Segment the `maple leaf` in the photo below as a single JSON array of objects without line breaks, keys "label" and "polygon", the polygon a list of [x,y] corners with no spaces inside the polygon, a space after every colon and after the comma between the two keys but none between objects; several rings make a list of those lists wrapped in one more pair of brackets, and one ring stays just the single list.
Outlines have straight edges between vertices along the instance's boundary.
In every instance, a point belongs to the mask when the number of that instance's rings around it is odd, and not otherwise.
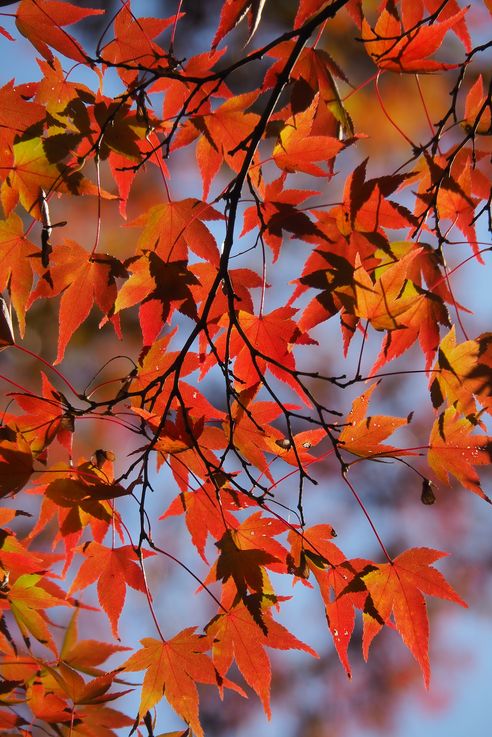
[{"label": "maple leaf", "polygon": [[395,11],[385,8],[379,17],[373,30],[364,17],[362,21],[362,39],[370,56],[376,65],[383,69],[401,73],[428,73],[455,68],[457,64],[448,64],[425,58],[437,51],[441,45],[447,32],[462,21],[468,9],[466,8],[440,22],[436,22],[431,25],[421,25],[414,29],[405,32]]},{"label": "maple leaf", "polygon": [[56,668],[48,667],[47,672],[55,681],[63,694],[67,696],[74,705],[91,705],[105,703],[108,701],[113,700],[131,691],[131,688],[124,691],[108,693],[116,674],[116,671],[105,673],[100,676],[97,676],[87,683],[82,676],[64,662],[60,662]]},{"label": "maple leaf", "polygon": [[[409,225],[417,225],[418,221],[407,208],[394,201],[388,199],[389,195],[410,178],[410,175],[389,175],[373,179],[366,179],[367,159],[364,159],[346,179],[344,187],[342,204],[333,208],[330,213],[331,217],[335,216],[338,229],[341,234],[348,235],[353,231],[365,233],[376,232],[385,239],[383,228],[403,228]],[[364,264],[368,267],[367,258],[363,258],[364,253],[360,252],[360,257]],[[371,254],[375,250],[373,244]],[[360,237],[358,251],[361,245]]]},{"label": "maple leaf", "polygon": [[8,596],[12,613],[24,638],[28,641],[29,633],[40,642],[50,648],[56,657],[57,649],[47,625],[47,619],[43,609],[56,606],[69,606],[68,602],[50,593],[46,586],[43,576],[35,574],[24,574],[19,576],[10,588]]},{"label": "maple leaf", "polygon": [[63,729],[63,725],[60,732],[66,737],[70,734],[74,737],[117,737],[117,730],[119,731],[123,728],[131,728],[135,720],[116,710],[107,706],[98,704],[88,704],[83,706],[83,718],[78,722],[71,723]]},{"label": "maple leaf", "polygon": [[211,46],[212,51],[214,51],[223,38],[235,27],[240,23],[243,18],[247,16],[248,20],[249,33],[246,44],[250,41],[258,27],[260,22],[265,0],[225,0],[222,6],[219,24]]},{"label": "maple leaf", "polygon": [[288,540],[291,547],[288,557],[289,572],[301,578],[307,578],[309,574],[310,563],[321,569],[329,566],[333,568],[345,560],[345,557],[337,546],[331,540],[337,535],[329,524],[318,524],[307,528],[303,531],[293,529],[289,530]]},{"label": "maple leaf", "polygon": [[[426,359],[425,369],[429,370],[439,344],[439,323],[449,327],[449,318],[448,311],[438,297],[429,292],[415,289],[413,302],[408,307],[399,317],[402,328],[389,330],[385,338],[379,355],[371,370],[370,375],[374,375],[387,362],[399,356],[413,345],[418,338]],[[410,290],[406,290],[406,294],[410,298]]]},{"label": "maple leaf", "polygon": [[14,212],[5,220],[0,220],[0,292],[9,287],[12,303],[17,315],[21,337],[25,335],[25,314],[27,301],[32,285],[34,259],[40,255],[40,250],[25,237],[22,221]]},{"label": "maple leaf", "polygon": [[[63,360],[66,347],[75,330],[84,322],[95,302],[104,314],[111,317],[117,292],[115,278],[126,276],[126,271],[118,259],[105,254],[92,254],[74,242],[66,240],[65,244],[54,248],[50,258],[50,266],[38,283],[30,297],[29,304],[42,297],[52,298],[62,293],[59,314],[59,332],[56,364]],[[118,329],[117,321],[114,326]]]},{"label": "maple leaf", "polygon": [[219,494],[213,483],[208,482],[195,491],[183,491],[171,503],[166,511],[159,519],[165,519],[173,515],[186,514],[186,524],[194,544],[204,561],[208,562],[205,553],[205,547],[209,534],[217,540],[221,538],[227,530],[227,526],[232,527],[237,523],[231,512],[255,503],[247,498],[236,496],[227,488],[221,488]]},{"label": "maple leaf", "polygon": [[0,191],[0,196],[4,211],[7,217],[19,202],[29,214],[42,221],[41,203],[43,196],[43,192],[55,191],[74,194],[90,194],[112,199],[113,196],[102,190],[88,180],[83,177],[78,168],[61,162],[66,157],[66,152],[62,146],[57,150],[60,143],[59,139],[47,150],[49,139],[33,138],[22,140],[13,146],[13,162],[8,161],[8,167],[2,159],[3,167],[10,169],[9,173],[2,183]]},{"label": "maple leaf", "polygon": [[270,517],[264,517],[261,511],[253,513],[245,519],[231,531],[231,536],[236,546],[241,550],[262,550],[277,559],[278,563],[274,562],[269,563],[268,567],[277,572],[285,572],[285,562],[287,554],[286,548],[274,538],[289,529],[287,524],[278,519]]},{"label": "maple leaf", "polygon": [[42,371],[42,396],[16,393],[12,395],[19,406],[27,413],[23,415],[7,415],[5,419],[11,427],[15,428],[29,445],[32,453],[36,457],[42,456],[43,452],[56,438],[65,449],[71,454],[72,448],[72,439],[74,428],[74,417],[64,397],[56,390]]},{"label": "maple leaf", "polygon": [[[163,111],[163,118],[167,120],[175,117],[187,104],[187,97],[193,92],[194,108],[202,112],[210,112],[211,108],[210,100],[214,97],[229,98],[232,94],[223,80],[219,83],[215,80],[205,81],[212,69],[222,57],[226,50],[216,51],[199,54],[188,59],[183,65],[183,78],[179,79],[162,76],[150,88],[152,92],[164,92]],[[204,77],[199,89],[186,79],[189,77]]]},{"label": "maple leaf", "polygon": [[22,87],[14,86],[14,80],[10,80],[7,84],[0,88],[0,128],[3,138],[6,131],[11,131],[12,135],[5,139],[10,143],[13,138],[15,133],[22,133],[44,119],[46,114],[43,106],[32,101],[26,100],[22,93]]},{"label": "maple leaf", "polygon": [[21,0],[16,17],[16,24],[19,30],[33,45],[41,55],[49,61],[53,60],[53,55],[48,47],[50,46],[66,56],[78,62],[84,63],[88,62],[88,56],[78,41],[67,33],[62,27],[75,23],[87,17],[104,13],[104,10],[77,7],[70,3],[53,0]]},{"label": "maple leaf", "polygon": [[[271,312],[258,315],[241,310],[237,314],[237,322],[230,335],[223,332],[215,342],[215,348],[220,358],[224,360],[226,349],[230,358],[235,357],[234,374],[237,383],[241,390],[254,387],[263,380],[263,374],[267,368],[277,377],[289,385],[309,404],[307,397],[293,377],[291,372],[295,370],[295,360],[292,350],[297,342],[314,342],[307,335],[300,332],[293,318],[296,312],[293,307],[279,307]],[[202,374],[207,372],[216,355],[211,352],[203,364]],[[222,325],[229,321],[229,316],[225,315],[221,321]]]},{"label": "maple leaf", "polygon": [[[155,342],[147,349],[143,351],[140,357],[138,370],[131,373],[127,380],[132,379],[130,386],[132,392],[137,392],[155,383],[159,377],[167,375],[179,355],[179,351],[173,351],[168,348],[177,330],[174,330]],[[181,368],[181,376],[185,377],[197,368],[198,364],[196,354],[189,352],[184,359]],[[170,390],[166,392],[165,385],[159,388],[159,398],[162,397],[164,411],[167,404]],[[159,406],[153,408],[158,415]],[[153,402],[158,398],[151,394]]]},{"label": "maple leaf", "polygon": [[[307,259],[301,276],[296,282],[296,289],[291,301],[293,301],[308,288],[321,290],[308,304],[298,322],[299,330],[309,330],[316,325],[327,320],[338,312],[345,311],[344,304],[353,312],[355,302],[354,279],[354,267],[346,257],[338,254],[335,246],[330,252],[318,247]],[[346,243],[344,238],[341,250],[346,251]],[[359,319],[354,316],[355,321]]]},{"label": "maple leaf", "polygon": [[[229,278],[235,294],[245,311],[254,313],[254,305],[251,290],[262,286],[263,282],[260,275],[250,269],[240,268],[229,270]],[[218,270],[205,263],[190,264],[190,270],[197,277],[198,283],[190,287],[196,304],[200,305],[207,301],[214,289]],[[228,308],[228,296],[223,289],[215,290],[214,300],[208,313],[208,330],[211,336],[220,330],[220,323]],[[203,357],[210,347],[207,336],[202,333],[200,337],[200,353]]]},{"label": "maple leaf", "polygon": [[[252,134],[259,119],[258,114],[245,111],[257,100],[258,92],[254,91],[235,96],[225,102],[216,109],[203,115],[194,115],[179,132],[175,139],[174,146],[178,147],[189,143],[199,137],[196,147],[196,158],[202,176],[203,186],[203,200],[207,199],[211,184],[223,163],[227,164],[236,174],[240,170],[246,153],[245,145]],[[256,155],[252,163],[250,172],[255,181],[259,180],[259,169]]]},{"label": "maple leaf", "polygon": [[328,4],[328,0],[300,0],[294,23],[294,28],[299,28],[316,13],[320,11]]},{"label": "maple leaf", "polygon": [[399,322],[400,315],[415,305],[415,298],[413,294],[407,295],[404,289],[408,267],[419,253],[418,249],[412,251],[395,263],[384,268],[380,277],[373,281],[367,271],[356,260],[356,267],[354,274],[356,303],[355,312],[358,317],[368,319],[371,325],[377,330],[394,329],[401,326]]},{"label": "maple leaf", "polygon": [[[371,375],[387,362],[400,355],[414,344],[417,338],[426,357],[426,370],[429,370],[439,345],[440,335],[439,324],[450,327],[449,315],[444,300],[452,302],[453,300],[446,286],[435,257],[429,248],[420,250],[407,266],[407,278],[399,297],[408,300],[408,308],[398,315],[399,328],[389,330],[385,338],[379,355],[371,370]],[[391,251],[401,257],[413,249],[413,244],[398,242],[391,244]],[[427,291],[421,286],[424,277],[430,287]]]},{"label": "maple leaf", "polygon": [[[278,455],[281,449],[281,442],[283,438],[281,431],[269,424],[281,414],[281,410],[275,402],[252,402],[253,398],[258,389],[257,384],[247,390],[242,390],[231,408],[232,429],[234,446],[245,459],[256,467],[273,483],[273,480],[265,454],[270,453]],[[230,436],[231,430],[231,423],[227,419],[224,423],[224,432],[226,436]]]},{"label": "maple leaf", "polygon": [[465,603],[451,587],[439,571],[432,567],[432,563],[446,555],[439,551],[423,547],[409,549],[395,558],[391,563],[381,564],[364,576],[363,580],[371,598],[371,603],[375,608],[372,614],[368,609],[364,613],[363,652],[366,659],[372,641],[393,613],[396,627],[406,645],[420,666],[426,687],[430,686],[430,669],[428,651],[429,628],[425,601],[423,594],[434,596],[452,601],[466,607]]},{"label": "maple leaf", "polygon": [[449,485],[449,474],[454,475],[463,486],[489,502],[491,501],[481,488],[479,477],[473,466],[478,465],[488,465],[492,457],[492,439],[484,435],[471,435],[475,426],[469,419],[461,416],[455,409],[450,407],[442,413],[434,422],[429,440],[428,463],[439,479]]},{"label": "maple leaf", "polygon": [[340,448],[363,458],[387,456],[414,455],[415,451],[403,449],[381,443],[386,438],[399,428],[409,424],[411,416],[406,418],[383,416],[378,415],[366,417],[369,402],[373,392],[379,384],[375,383],[361,395],[354,400],[350,411],[346,418],[346,422],[339,437]]},{"label": "maple leaf", "polygon": [[266,185],[263,202],[246,209],[244,213],[244,223],[241,236],[254,229],[260,228],[260,232],[266,243],[272,250],[275,262],[278,258],[283,238],[283,230],[288,231],[296,237],[305,240],[311,240],[314,235],[318,233],[316,227],[307,214],[299,210],[294,206],[300,204],[310,197],[319,193],[313,191],[284,189],[286,175],[284,174],[276,180]]},{"label": "maple leaf", "polygon": [[[77,467],[70,466],[52,470],[53,478],[45,487],[45,495],[48,508],[43,507],[40,517],[40,524],[57,512],[59,517],[59,534],[64,537],[78,536],[88,522],[102,521],[103,536],[113,515],[112,510],[107,501],[129,494],[130,490],[112,482],[105,471],[101,471],[90,462],[83,462]],[[66,477],[60,477],[64,471]]]},{"label": "maple leaf", "polygon": [[102,54],[104,61],[109,62],[117,68],[118,74],[124,83],[129,86],[136,81],[141,67],[161,68],[165,69],[169,67],[168,55],[161,47],[151,40],[159,35],[183,14],[166,19],[142,17],[136,18],[131,9],[130,2],[126,2],[119,10],[114,21],[114,32],[115,38],[104,47]]},{"label": "maple leaf", "polygon": [[314,650],[291,634],[288,630],[273,619],[267,608],[262,613],[262,620],[264,627],[260,628],[245,603],[240,602],[225,613],[215,617],[207,628],[207,633],[213,642],[212,655],[214,665],[221,676],[225,676],[234,660],[246,682],[260,697],[266,714],[270,718],[270,706],[269,702],[271,673],[270,661],[265,650],[266,646],[279,649],[298,649],[307,652],[313,656],[318,657]]},{"label": "maple leaf", "polygon": [[312,103],[305,111],[297,113],[287,119],[280,133],[279,140],[273,151],[273,158],[278,167],[288,172],[303,172],[316,176],[328,176],[329,172],[316,165],[314,162],[331,160],[343,149],[345,144],[337,138],[329,136],[310,135],[319,102],[319,96],[316,96]]},{"label": "maple leaf", "polygon": [[118,293],[114,307],[115,314],[136,304],[140,305],[139,314],[144,346],[152,346],[166,322],[170,322],[175,309],[197,321],[198,317],[195,303],[190,287],[198,283],[196,277],[187,267],[187,261],[164,261],[155,252],[151,251],[139,257],[135,257],[125,263],[130,275]]},{"label": "maple leaf", "polygon": [[458,410],[469,416],[476,414],[475,395],[487,411],[492,411],[492,385],[489,379],[491,364],[492,335],[484,334],[475,340],[469,340],[456,344],[455,326],[452,326],[449,332],[442,340],[439,347],[437,361],[434,367],[434,372],[430,382],[430,391],[433,404],[436,409],[446,400]]},{"label": "maple leaf", "polygon": [[[40,571],[49,569],[55,563],[59,562],[63,556],[39,551],[36,553],[28,549],[28,542],[22,542],[18,540],[12,532],[4,530],[2,534],[2,538],[0,548],[0,554],[1,568],[4,574],[9,573],[4,579],[3,584],[6,589],[10,579],[15,580],[25,574],[39,574]],[[7,521],[4,514],[4,523]],[[15,510],[12,510],[15,516]]]},{"label": "maple leaf", "polygon": [[[122,154],[129,159],[135,161],[141,157],[141,149],[146,147],[144,141],[151,121],[144,122],[138,114],[130,109],[130,104],[124,104],[117,102],[98,93],[95,99],[94,105],[90,109],[90,129],[96,140],[98,155],[101,160],[106,160],[112,152]],[[87,136],[83,146],[78,147],[79,155],[89,155],[93,136]]]},{"label": "maple leaf", "polygon": [[318,458],[309,453],[309,449],[317,445],[327,437],[326,429],[318,428],[319,429],[308,430],[297,433],[293,435],[292,440],[288,438],[284,438],[276,443],[281,449],[279,455],[280,459],[294,466],[308,466],[312,463],[317,462]]},{"label": "maple leaf", "polygon": [[[453,222],[469,242],[477,260],[481,261],[474,222],[475,209],[480,200],[474,196],[472,171],[474,167],[471,157],[467,157],[465,161],[456,160],[455,169],[451,171],[454,176],[448,178],[444,178],[443,185],[438,193],[437,204],[439,215],[442,219],[447,219]],[[459,171],[457,177],[455,171]]]},{"label": "maple leaf", "polygon": [[145,592],[145,582],[137,554],[132,546],[125,546],[117,548],[110,548],[93,541],[81,549],[85,558],[70,588],[69,593],[82,590],[97,580],[98,600],[110,620],[113,636],[119,640],[118,627],[118,622],[125,602],[127,585],[140,592]]},{"label": "maple leaf", "polygon": [[348,657],[348,649],[355,625],[355,608],[363,608],[367,594],[362,586],[353,585],[358,575],[367,569],[368,561],[356,560],[346,561],[344,553],[331,541],[335,533],[331,525],[321,524],[307,528],[303,531],[290,530],[288,537],[291,548],[288,558],[289,572],[299,577],[306,583],[311,572],[318,583],[325,607],[326,618],[339,658],[349,677],[351,677],[351,670]]},{"label": "maple leaf", "polygon": [[153,449],[159,454],[158,469],[167,458],[179,488],[183,491],[188,490],[188,477],[190,472],[202,480],[209,478],[219,466],[219,462],[212,450],[225,447],[225,439],[222,430],[205,424],[203,414],[195,421],[185,407],[180,405],[176,413],[176,421],[168,419],[164,423],[159,416],[137,407],[132,408],[135,413],[144,418],[158,435]]},{"label": "maple leaf", "polygon": [[36,102],[41,104],[47,113],[63,125],[67,125],[69,121],[67,119],[70,113],[73,117],[73,122],[77,121],[76,131],[86,130],[86,125],[81,124],[84,114],[81,107],[82,100],[94,102],[95,96],[88,86],[79,82],[68,79],[58,58],[54,57],[51,61],[37,60],[43,76],[37,87],[35,96]]},{"label": "maple leaf", "polygon": [[[225,584],[230,578],[234,583],[239,596],[245,600],[248,590],[261,593],[264,587],[263,572],[263,567],[280,561],[276,556],[264,549],[258,548],[256,538],[252,547],[244,548],[238,546],[245,541],[240,537],[238,541],[235,531],[227,530],[216,545],[221,552],[215,566],[215,574],[216,580],[222,580]],[[277,552],[277,544],[272,546]]]},{"label": "maple leaf", "polygon": [[2,440],[0,443],[0,498],[17,492],[21,490],[29,480],[33,471],[33,458],[29,445],[21,438],[18,440]]},{"label": "maple leaf", "polygon": [[[430,14],[438,13],[437,18],[443,20],[450,18],[460,12],[461,8],[456,0],[449,0],[444,6],[437,0],[402,0],[401,6],[402,22],[405,29],[412,29],[420,24],[424,15],[424,5]],[[463,17],[451,29],[462,42],[467,52],[471,51],[471,41],[465,18]]]},{"label": "maple leaf", "polygon": [[114,645],[110,643],[101,642],[93,640],[80,640],[78,636],[78,627],[77,623],[80,610],[76,609],[73,614],[67,627],[65,633],[60,651],[60,659],[73,669],[94,676],[103,675],[104,671],[97,667],[107,660],[109,657],[118,652],[125,651],[129,649],[120,645]]},{"label": "maple leaf", "polygon": [[[35,719],[53,723],[63,724],[68,722],[70,718],[69,714],[71,710],[68,704],[65,694],[54,692],[57,687],[46,683],[46,676],[37,678],[30,683],[27,689],[27,693],[29,700],[30,708]],[[77,711],[74,716],[78,716]]]},{"label": "maple leaf", "polygon": [[[121,667],[128,672],[146,670],[142,688],[142,694],[139,709],[139,718],[150,710],[165,696],[170,705],[182,719],[188,723],[197,737],[205,737],[199,720],[198,707],[199,698],[196,683],[218,685],[218,678],[210,657],[205,654],[210,648],[210,638],[195,634],[195,628],[191,627],[183,630],[168,641],[163,641],[152,638],[145,638],[140,641],[143,647],[128,659]],[[231,682],[225,679],[224,685],[237,689]]]},{"label": "maple leaf", "polygon": [[482,74],[480,74],[470,89],[466,97],[464,117],[462,124],[466,131],[470,132],[474,131],[479,134],[486,134],[490,132],[492,121],[492,112],[490,104],[487,104],[487,97],[484,91]]},{"label": "maple leaf", "polygon": [[177,261],[186,262],[188,255],[188,248],[201,258],[215,265],[219,264],[219,254],[215,239],[202,221],[217,220],[224,218],[219,212],[204,202],[193,198],[188,198],[180,201],[171,202],[153,207],[130,223],[131,226],[145,226],[139,238],[137,252],[144,252],[152,249],[165,262]]},{"label": "maple leaf", "polygon": [[[418,171],[413,178],[419,179],[415,214],[420,215],[432,208],[437,208],[437,212],[440,218],[448,220],[461,231],[469,243],[477,260],[484,263],[477,240],[475,221],[475,209],[485,191],[489,192],[489,184],[483,181],[483,176],[476,166],[472,153],[469,149],[464,148],[453,157],[453,164],[449,170],[447,159],[442,156],[430,157],[427,152],[421,158]],[[482,156],[478,152],[478,160]]]},{"label": "maple leaf", "polygon": [[[319,102],[317,112],[317,118],[324,111],[329,112],[328,116],[323,116],[323,133],[336,138],[340,138],[344,135],[353,137],[354,131],[351,119],[342,102],[334,77],[338,77],[348,82],[344,72],[336,64],[325,50],[308,47],[304,47],[291,73],[291,79],[295,80],[292,90],[290,100],[292,111],[296,113],[306,109],[313,101],[315,97],[319,94]],[[264,89],[274,86],[280,72],[292,51],[294,44],[293,40],[276,45],[268,54],[278,60],[266,72],[263,84]]]}]

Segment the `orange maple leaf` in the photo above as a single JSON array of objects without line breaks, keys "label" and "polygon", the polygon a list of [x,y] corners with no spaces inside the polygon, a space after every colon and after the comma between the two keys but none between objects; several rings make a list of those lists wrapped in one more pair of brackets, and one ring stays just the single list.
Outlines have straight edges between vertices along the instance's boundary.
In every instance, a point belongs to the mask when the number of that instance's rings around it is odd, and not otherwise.
[{"label": "orange maple leaf", "polygon": [[468,340],[457,344],[456,339],[455,327],[453,325],[450,330],[440,343],[437,360],[431,380],[430,387],[431,396],[434,407],[438,408],[444,400],[466,415],[475,415],[477,410],[475,396],[487,411],[492,411],[492,382],[490,378],[490,371],[492,367],[492,335],[488,333],[483,334],[475,340]]},{"label": "orange maple leaf", "polygon": [[415,294],[406,295],[404,288],[406,284],[408,269],[412,262],[420,253],[420,249],[413,250],[395,263],[391,263],[381,269],[381,276],[373,282],[369,274],[360,263],[359,256],[356,260],[356,267],[354,274],[356,303],[355,312],[358,317],[368,319],[375,330],[391,330],[401,326],[400,316],[413,306],[415,301]]},{"label": "orange maple leaf", "polygon": [[[55,643],[48,627],[47,615],[44,610],[49,607],[60,606],[69,606],[69,603],[59,596],[64,593],[47,580],[41,575],[33,574],[20,575],[10,588],[8,594],[8,599],[12,613],[24,637],[28,638],[30,634],[47,647],[57,656],[57,649]],[[50,588],[57,593],[50,593]]]},{"label": "orange maple leaf", "polygon": [[366,458],[386,456],[413,455],[415,451],[403,449],[381,443],[386,438],[399,428],[410,423],[411,416],[406,418],[385,416],[366,416],[368,405],[372,394],[379,383],[375,383],[353,402],[352,408],[346,418],[346,423],[339,437],[340,448],[360,457]]},{"label": "orange maple leaf", "polygon": [[479,477],[473,466],[490,464],[492,456],[492,438],[484,435],[471,435],[475,425],[469,419],[460,415],[455,409],[451,407],[441,413],[434,423],[432,428],[429,442],[428,463],[439,479],[445,483],[449,484],[449,474],[454,475],[463,486],[481,497],[490,503],[490,499],[482,490]]},{"label": "orange maple leaf", "polygon": [[219,264],[219,253],[215,239],[203,221],[222,219],[222,215],[216,210],[204,202],[193,198],[181,200],[154,206],[130,223],[130,226],[144,226],[138,241],[137,255],[153,249],[163,261],[187,261],[189,249],[201,258],[215,265]]},{"label": "orange maple leaf", "polygon": [[[186,145],[200,135],[196,148],[196,157],[203,181],[203,200],[207,199],[210,187],[222,164],[227,164],[234,172],[238,172],[242,165],[246,151],[245,146],[260,117],[255,113],[245,111],[254,103],[258,96],[258,92],[254,91],[235,96],[225,102],[216,109],[203,115],[196,115],[181,129],[175,140],[175,146]],[[256,181],[258,176],[257,155],[252,162],[251,174]]]},{"label": "orange maple leaf", "polygon": [[440,22],[436,22],[431,25],[421,25],[406,32],[395,12],[385,8],[379,17],[373,30],[365,18],[362,21],[362,37],[368,53],[376,65],[383,69],[401,73],[428,73],[455,68],[457,64],[449,64],[427,59],[432,54],[438,50],[442,43],[447,32],[462,21],[468,9],[464,9],[452,16]]},{"label": "orange maple leaf", "polygon": [[74,428],[74,417],[71,415],[63,395],[58,393],[42,371],[42,396],[17,393],[12,394],[17,404],[24,410],[25,414],[21,415],[7,415],[5,419],[9,426],[15,428],[29,445],[34,456],[38,457],[56,438],[70,455],[72,448],[72,439]]},{"label": "orange maple leaf", "polygon": [[430,668],[428,654],[429,627],[425,602],[423,593],[456,602],[464,607],[468,606],[450,586],[441,573],[431,566],[433,562],[445,556],[446,553],[423,547],[409,549],[395,558],[391,563],[381,564],[362,578],[370,596],[370,606],[367,605],[363,615],[364,628],[363,637],[363,653],[366,660],[371,642],[393,614],[396,627],[406,645],[421,667],[425,684],[428,688],[430,679]]},{"label": "orange maple leaf", "polygon": [[42,220],[41,205],[43,194],[53,191],[81,195],[88,194],[100,196],[106,199],[114,199],[114,197],[83,177],[78,169],[79,165],[73,166],[63,163],[66,153],[62,146],[56,151],[57,141],[48,155],[47,148],[51,143],[49,139],[37,138],[30,138],[14,144],[12,148],[13,162],[10,154],[2,153],[2,168],[10,169],[0,188],[0,196],[5,215],[9,215],[19,201],[26,211],[38,220]]},{"label": "orange maple leaf", "polygon": [[[138,717],[143,716],[157,704],[165,695],[167,700],[176,713],[188,723],[197,737],[205,737],[199,719],[198,706],[199,698],[196,683],[219,685],[219,679],[210,657],[205,654],[211,647],[210,637],[195,635],[195,628],[191,627],[183,630],[168,641],[146,638],[140,640],[143,647],[128,659],[121,667],[128,672],[146,670],[143,685]],[[227,678],[220,684],[241,691]]]},{"label": "orange maple leaf", "polygon": [[316,176],[328,176],[331,171],[323,169],[313,162],[323,161],[327,162],[332,159],[344,148],[345,144],[337,138],[330,136],[310,135],[319,102],[319,95],[316,95],[312,103],[305,111],[297,113],[288,118],[280,133],[279,140],[273,151],[273,159],[279,168],[288,172],[303,172]]},{"label": "orange maple leaf", "polygon": [[21,490],[29,480],[33,472],[33,459],[30,447],[21,437],[19,440],[2,440],[0,443],[0,498],[13,494]]}]

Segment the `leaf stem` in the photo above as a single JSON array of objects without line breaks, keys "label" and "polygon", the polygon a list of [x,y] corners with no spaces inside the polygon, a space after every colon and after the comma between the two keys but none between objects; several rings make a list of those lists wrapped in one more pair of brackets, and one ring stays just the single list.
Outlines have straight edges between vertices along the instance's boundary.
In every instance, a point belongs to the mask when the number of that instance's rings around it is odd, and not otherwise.
[{"label": "leaf stem", "polygon": [[373,522],[362,500],[352,484],[351,483],[348,478],[346,468],[342,472],[342,476],[346,485],[347,485],[360,507],[367,520],[385,556],[390,564],[393,564],[393,560],[389,554]]},{"label": "leaf stem", "polygon": [[54,366],[38,354],[32,351],[27,348],[16,343],[12,343],[12,347],[16,348],[24,353],[37,360],[38,360],[57,375],[77,398],[81,398],[78,392],[64,375]]}]

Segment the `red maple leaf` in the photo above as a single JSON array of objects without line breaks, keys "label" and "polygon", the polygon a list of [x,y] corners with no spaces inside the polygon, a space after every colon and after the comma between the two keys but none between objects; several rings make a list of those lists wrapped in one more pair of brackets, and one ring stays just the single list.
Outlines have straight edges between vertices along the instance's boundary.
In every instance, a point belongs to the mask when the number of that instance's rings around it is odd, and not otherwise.
[{"label": "red maple leaf", "polygon": [[260,628],[244,604],[239,603],[224,614],[220,614],[208,625],[207,634],[213,639],[212,656],[214,665],[221,676],[225,676],[234,660],[247,683],[260,697],[267,716],[271,716],[269,698],[270,692],[271,670],[269,658],[264,648],[269,647],[285,650],[290,649],[300,649],[316,657],[316,652],[289,632],[286,628],[274,620],[267,608],[262,614],[264,629]]},{"label": "red maple leaf", "polygon": [[78,62],[84,63],[88,62],[88,56],[79,42],[64,30],[63,26],[70,25],[90,16],[102,14],[105,10],[84,8],[80,8],[70,3],[53,0],[22,0],[17,11],[16,24],[19,30],[33,45],[41,55],[49,61],[53,61],[53,55],[48,46],[50,46],[66,56]]},{"label": "red maple leaf", "polygon": [[246,44],[252,38],[260,22],[265,0],[226,0],[223,4],[218,27],[212,43],[212,51],[214,51],[222,39],[246,16],[248,20],[249,34]]},{"label": "red maple leaf", "polygon": [[51,443],[56,438],[70,455],[72,450],[72,437],[74,429],[74,417],[64,397],[56,390],[42,371],[42,396],[16,393],[12,395],[25,414],[19,415],[8,415],[4,418],[10,426],[16,429],[28,443],[34,456],[39,457]]},{"label": "red maple leaf", "polygon": [[114,40],[109,42],[101,52],[102,58],[115,66],[122,81],[129,87],[135,82],[142,67],[169,68],[168,55],[153,39],[158,36],[175,21],[175,15],[167,19],[136,17],[131,10],[130,2],[125,2],[117,14],[114,21]]}]

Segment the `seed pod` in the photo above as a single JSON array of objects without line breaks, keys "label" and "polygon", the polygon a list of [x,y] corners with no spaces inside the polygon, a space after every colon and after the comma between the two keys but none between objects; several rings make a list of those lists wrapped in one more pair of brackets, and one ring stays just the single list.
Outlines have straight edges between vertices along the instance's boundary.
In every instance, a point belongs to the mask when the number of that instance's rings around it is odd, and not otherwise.
[{"label": "seed pod", "polygon": [[432,482],[428,479],[424,479],[423,482],[422,487],[421,500],[423,504],[427,505],[431,505],[435,503],[436,499],[432,486]]}]

